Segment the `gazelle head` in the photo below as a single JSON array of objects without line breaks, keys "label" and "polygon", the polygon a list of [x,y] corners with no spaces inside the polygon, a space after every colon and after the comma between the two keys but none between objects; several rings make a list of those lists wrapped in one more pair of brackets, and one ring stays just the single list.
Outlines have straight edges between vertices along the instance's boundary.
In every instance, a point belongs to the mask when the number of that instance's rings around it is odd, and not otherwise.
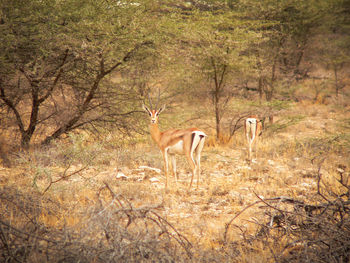
[{"label": "gazelle head", "polygon": [[150,118],[151,124],[157,124],[158,122],[159,114],[165,109],[165,105],[157,110],[151,110],[146,106],[143,103],[143,109],[149,114]]},{"label": "gazelle head", "polygon": [[156,105],[154,110],[153,111],[152,101],[148,92],[148,97],[151,110],[144,104],[142,106],[145,111],[149,114],[150,118],[151,124],[158,124],[158,122],[159,114],[165,109],[165,105],[157,110],[160,98],[160,89],[158,89],[158,96]]}]

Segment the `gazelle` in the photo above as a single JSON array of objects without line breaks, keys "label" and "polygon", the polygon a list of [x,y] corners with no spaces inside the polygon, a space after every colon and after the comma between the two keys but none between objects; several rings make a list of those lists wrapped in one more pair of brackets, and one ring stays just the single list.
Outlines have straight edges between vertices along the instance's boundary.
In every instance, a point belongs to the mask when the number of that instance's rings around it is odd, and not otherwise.
[{"label": "gazelle", "polygon": [[[251,160],[252,156],[252,147],[254,143],[255,140],[256,142],[258,135],[259,137],[262,133],[263,128],[262,121],[255,115],[251,115],[246,118],[244,124],[245,132],[248,144],[249,150],[249,160]],[[257,148],[256,151],[257,153]]]},{"label": "gazelle", "polygon": [[172,171],[177,183],[176,164],[176,154],[185,154],[192,171],[192,175],[189,188],[191,188],[195,174],[197,174],[197,188],[199,187],[200,167],[200,159],[205,140],[206,134],[202,131],[196,128],[180,129],[172,129],[161,132],[158,126],[158,122],[159,114],[166,108],[164,106],[158,109],[151,110],[143,104],[143,109],[150,115],[150,131],[152,139],[155,141],[162,154],[164,162],[164,170],[166,178],[165,188],[167,189],[168,183],[168,168],[169,164],[168,155],[169,154],[171,161]]}]

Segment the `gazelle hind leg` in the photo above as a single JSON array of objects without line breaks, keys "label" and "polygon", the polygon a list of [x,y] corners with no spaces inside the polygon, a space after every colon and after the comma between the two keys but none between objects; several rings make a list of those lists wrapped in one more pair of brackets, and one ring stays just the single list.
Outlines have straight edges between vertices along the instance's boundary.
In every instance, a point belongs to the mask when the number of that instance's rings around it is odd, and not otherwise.
[{"label": "gazelle hind leg", "polygon": [[255,139],[257,126],[257,122],[255,118],[248,118],[246,121],[245,125],[246,129],[246,135],[248,143],[249,149],[249,151],[248,158],[250,162],[252,159],[252,147]]},{"label": "gazelle hind leg", "polygon": [[198,161],[196,164],[196,161],[193,156],[198,152],[196,151],[200,142],[201,138],[198,134],[194,133],[191,135],[193,136],[192,141],[190,152],[187,156],[189,162],[192,169],[192,176],[190,184],[190,189],[192,186],[192,185],[195,174],[197,174],[198,165]]},{"label": "gazelle hind leg", "polygon": [[255,140],[255,146],[254,144],[255,148],[255,157],[257,160],[258,156],[258,141],[260,140]]},{"label": "gazelle hind leg", "polygon": [[250,148],[250,159],[251,161],[253,157],[252,154],[252,148],[257,145],[255,144],[254,146],[256,134],[256,122],[254,122],[251,126],[251,133]]},{"label": "gazelle hind leg", "polygon": [[196,157],[196,162],[197,166],[196,164],[197,168],[196,170],[197,176],[197,189],[199,188],[200,172],[201,167],[200,166],[200,152],[197,152]]},{"label": "gazelle hind leg", "polygon": [[254,142],[250,141],[249,142],[249,159],[251,162],[252,158],[252,143]]},{"label": "gazelle hind leg", "polygon": [[205,138],[206,137],[202,137],[197,147],[195,153],[196,151],[196,158],[197,174],[197,190],[199,187],[200,176],[201,170],[200,160],[201,156],[201,152],[204,146]]},{"label": "gazelle hind leg", "polygon": [[196,165],[193,159],[193,157],[191,153],[187,154],[186,155],[187,159],[191,169],[192,173],[192,175],[189,188],[193,187],[192,186],[193,180],[195,173],[196,169]]},{"label": "gazelle hind leg", "polygon": [[246,134],[247,144],[248,144],[247,147],[247,155],[249,161],[251,158],[251,140],[249,136],[249,135],[248,131]]}]

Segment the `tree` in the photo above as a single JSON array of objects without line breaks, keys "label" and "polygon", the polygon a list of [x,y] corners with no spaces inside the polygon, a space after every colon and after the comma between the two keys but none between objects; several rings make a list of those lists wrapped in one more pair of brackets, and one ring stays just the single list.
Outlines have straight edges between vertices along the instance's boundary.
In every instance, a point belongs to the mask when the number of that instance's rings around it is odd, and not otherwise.
[{"label": "tree", "polygon": [[261,35],[257,34],[251,30],[251,24],[242,21],[239,14],[231,10],[220,2],[216,8],[211,7],[202,11],[197,9],[192,13],[191,22],[188,26],[186,38],[191,47],[192,57],[191,55],[192,64],[198,74],[205,77],[207,82],[202,84],[206,87],[213,109],[215,117],[216,137],[220,140],[222,135],[221,126],[221,122],[224,116],[228,103],[235,94],[234,86],[242,80],[242,75],[246,76],[253,64],[254,59],[248,51],[250,46],[254,43],[261,41]]},{"label": "tree", "polygon": [[305,54],[308,42],[311,36],[312,29],[319,25],[320,20],[329,7],[327,1],[278,1],[270,0],[258,1],[252,0],[246,1],[242,0],[235,3],[231,8],[238,8],[241,12],[246,14],[245,17],[250,20],[259,21],[255,30],[261,33],[266,41],[260,43],[253,48],[252,52],[255,52],[257,57],[254,77],[257,82],[257,89],[261,99],[264,93],[267,101],[271,101],[274,95],[277,86],[284,86],[288,88],[293,80],[305,77],[307,70],[300,67]]},{"label": "tree", "polygon": [[349,31],[350,21],[349,17],[350,11],[350,1],[334,1],[326,14],[323,18],[323,22],[318,32],[320,46],[317,47],[317,56],[315,60],[325,67],[331,70],[333,75],[333,83],[336,96],[338,97],[340,91],[346,85],[342,82],[340,74],[345,65],[349,64],[350,60],[350,36]]},{"label": "tree", "polygon": [[[36,133],[41,135],[41,142],[45,144],[75,129],[85,127],[89,124],[93,129],[98,125],[113,124],[121,130],[127,131],[130,127],[124,119],[136,112],[124,98],[125,90],[116,88],[113,84],[112,75],[115,71],[131,63],[135,63],[133,59],[138,53],[148,50],[152,50],[155,44],[151,34],[147,30],[147,25],[150,21],[146,17],[148,2],[137,4],[108,1],[54,1],[45,1],[3,0],[1,8],[1,21],[0,34],[5,38],[0,44],[0,98],[2,102],[2,106],[9,114],[3,115],[15,123],[21,136],[20,142],[22,148],[27,148]],[[124,101],[120,105],[117,101]],[[153,53],[149,51],[148,55]]]}]

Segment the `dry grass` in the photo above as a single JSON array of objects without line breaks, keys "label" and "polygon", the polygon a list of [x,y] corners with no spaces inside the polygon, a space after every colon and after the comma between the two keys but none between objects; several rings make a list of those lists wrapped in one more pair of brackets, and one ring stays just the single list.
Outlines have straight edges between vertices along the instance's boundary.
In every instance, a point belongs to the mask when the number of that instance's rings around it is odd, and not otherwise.
[{"label": "dry grass", "polygon": [[[257,146],[256,158],[251,164],[246,160],[247,152],[242,132],[238,132],[231,141],[218,145],[211,136],[202,154],[202,175],[199,190],[188,189],[190,178],[188,165],[183,157],[178,157],[180,180],[177,185],[172,177],[168,192],[164,191],[165,177],[157,170],[143,167],[162,169],[161,155],[149,138],[134,145],[119,147],[111,141],[88,141],[83,137],[73,137],[67,145],[58,144],[47,149],[36,150],[18,159],[15,168],[1,168],[0,184],[4,192],[13,197],[12,201],[3,197],[0,201],[2,214],[1,219],[23,230],[28,218],[37,220],[34,225],[53,230],[45,232],[47,237],[60,244],[61,239],[54,239],[53,232],[72,234],[71,241],[82,242],[88,247],[92,241],[102,246],[113,247],[107,235],[128,235],[131,248],[136,235],[150,251],[151,237],[159,247],[145,256],[135,255],[129,261],[189,261],[199,261],[273,262],[287,253],[286,248],[292,242],[293,236],[277,238],[278,233],[258,239],[260,231],[269,223],[272,213],[278,214],[278,210],[264,210],[261,200],[277,197],[287,197],[307,203],[315,204],[321,200],[318,187],[322,188],[322,194],[329,199],[346,191],[346,187],[339,183],[338,165],[349,165],[349,132],[340,122],[350,118],[349,109],[327,105],[302,102],[281,113],[273,124],[267,127]],[[120,233],[107,222],[107,218],[95,220],[102,211],[123,229]],[[5,208],[18,197],[29,202],[16,203],[14,210]],[[144,218],[130,213],[148,208]],[[39,263],[44,258],[31,255],[26,260]],[[80,246],[76,244],[66,249],[70,253]],[[103,256],[86,260],[92,262],[100,262]],[[160,229],[169,235],[165,238],[159,233]],[[279,209],[287,209],[287,205],[280,203]],[[175,249],[172,254],[162,246]],[[28,204],[34,204],[35,211],[30,210]],[[155,231],[153,236],[143,230]],[[128,220],[132,222],[130,227],[126,226]],[[323,179],[317,184],[321,173]],[[20,216],[29,212],[28,217]],[[109,210],[116,206],[119,210]],[[89,230],[97,233],[85,233]]]}]

